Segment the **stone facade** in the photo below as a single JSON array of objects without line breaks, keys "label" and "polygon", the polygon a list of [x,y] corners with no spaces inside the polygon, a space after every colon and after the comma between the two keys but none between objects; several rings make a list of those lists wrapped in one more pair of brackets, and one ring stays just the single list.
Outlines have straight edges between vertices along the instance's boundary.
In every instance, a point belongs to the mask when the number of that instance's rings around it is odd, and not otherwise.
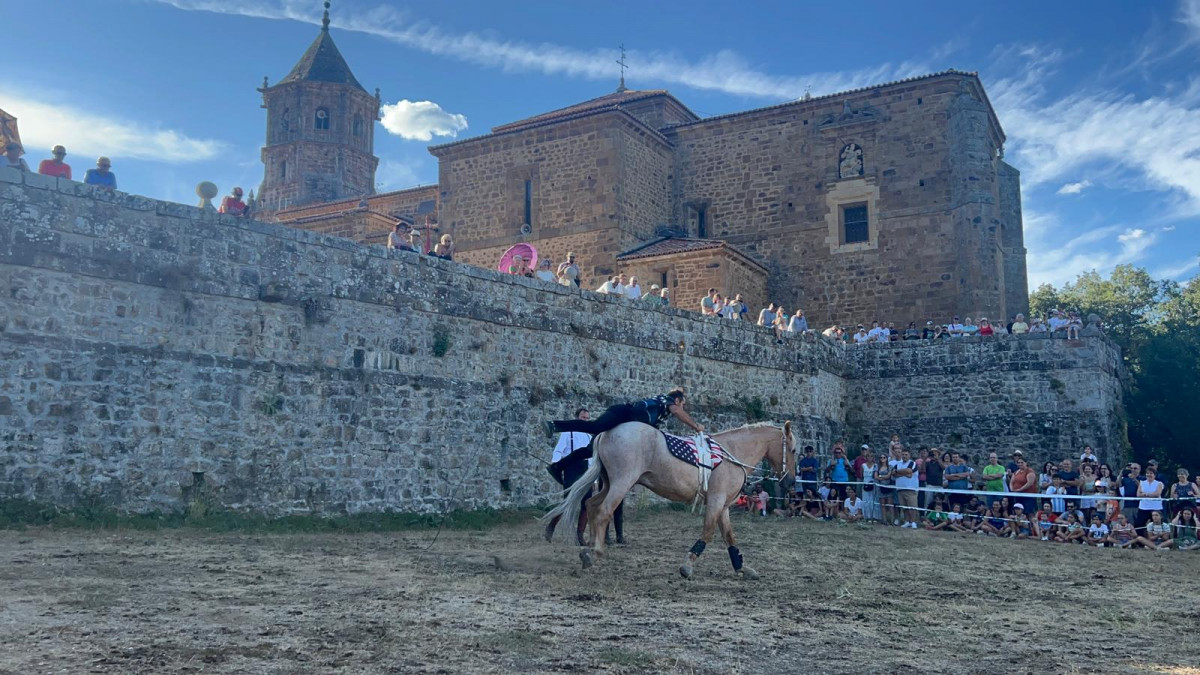
[{"label": "stone facade", "polygon": [[[622,271],[638,278],[644,290],[648,290],[652,283],[669,289],[672,306],[699,311],[701,300],[707,295],[710,288],[716,288],[731,300],[740,292],[747,305],[756,311],[759,306],[765,304],[767,296],[767,270],[761,264],[725,242],[685,239],[666,239],[617,256]],[[722,289],[737,289],[728,292]]]},{"label": "stone facade", "polygon": [[372,195],[375,191],[374,181],[378,160],[373,154],[374,123],[380,118],[380,102],[378,89],[373,97],[357,81],[334,44],[327,23],[290,73],[274,86],[268,86],[266,79],[260,89],[263,99],[262,107],[267,110],[266,137],[261,156],[264,166],[264,178],[260,186],[255,210],[262,216],[290,207]]},{"label": "stone facade", "polygon": [[[739,246],[769,271],[769,300],[804,309],[816,324],[949,319],[955,314],[1003,319],[1028,308],[1018,172],[1001,160],[1004,135],[976,74],[950,71],[930,76],[700,120],[666,92],[623,92],[493,129],[493,134],[430,148],[438,158],[443,220],[472,262],[492,263],[507,246],[522,241],[559,250],[556,238],[590,232],[591,248],[570,247],[582,255],[585,275],[593,287],[614,270],[613,258],[666,232],[684,232],[693,237],[720,239]],[[525,179],[534,189],[531,227],[522,232]],[[742,288],[722,287],[724,293],[746,292]]]},{"label": "stone facade", "polygon": [[676,383],[692,390],[694,416],[712,429],[726,428],[759,418],[795,421],[800,440],[826,450],[834,438],[878,440],[892,431],[966,450],[1024,447],[1037,459],[1089,441],[1105,459],[1116,461],[1120,440],[1112,422],[1120,405],[1116,351],[1099,337],[1076,342],[1007,338],[935,344],[854,347],[809,337],[776,345],[770,331],[745,323],[706,319],[691,311],[649,306],[410,253],[400,253],[299,229],[250,221],[47,177],[0,168],[0,497],[111,506],[127,511],[174,510],[202,498],[224,507],[274,514],[497,507],[532,504],[556,492],[541,464],[553,442],[538,430],[538,421],[659,392]]},{"label": "stone facade", "polygon": [[428,240],[426,248],[431,247],[437,237],[436,201],[438,197],[438,187],[434,185],[376,194],[371,196],[290,208],[271,214],[271,221],[315,232],[342,237],[366,244],[386,245],[387,236],[399,222],[423,232]]}]

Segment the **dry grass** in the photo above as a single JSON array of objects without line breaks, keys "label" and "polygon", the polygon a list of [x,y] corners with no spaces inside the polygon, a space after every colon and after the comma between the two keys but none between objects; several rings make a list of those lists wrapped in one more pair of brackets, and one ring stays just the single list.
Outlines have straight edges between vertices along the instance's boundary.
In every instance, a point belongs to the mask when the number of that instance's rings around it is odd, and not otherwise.
[{"label": "dry grass", "polygon": [[754,583],[733,578],[723,545],[714,541],[697,567],[696,579],[684,581],[674,572],[699,530],[696,516],[661,511],[630,520],[629,546],[616,549],[593,570],[580,572],[574,546],[542,543],[536,523],[474,531],[443,531],[431,548],[432,531],[346,534],[232,535],[183,530],[159,532],[59,530],[0,531],[0,672],[523,672],[568,671],[648,672],[1071,672],[1118,671],[1193,672],[1200,658],[1194,634],[1200,553],[1124,551],[869,527],[734,517],[742,551],[763,577]]}]

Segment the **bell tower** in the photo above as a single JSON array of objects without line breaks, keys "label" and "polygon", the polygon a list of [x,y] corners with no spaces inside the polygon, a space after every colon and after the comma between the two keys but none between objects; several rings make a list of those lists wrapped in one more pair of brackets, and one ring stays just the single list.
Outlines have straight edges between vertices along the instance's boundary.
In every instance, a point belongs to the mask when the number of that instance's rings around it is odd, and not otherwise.
[{"label": "bell tower", "polygon": [[334,43],[329,30],[329,2],[325,1],[321,31],[288,75],[270,87],[265,76],[260,91],[267,111],[266,139],[260,155],[264,165],[264,177],[259,189],[257,211],[275,212],[290,207],[374,194],[374,181],[378,160],[373,153],[374,123],[380,119],[379,89],[372,97],[358,82]]}]

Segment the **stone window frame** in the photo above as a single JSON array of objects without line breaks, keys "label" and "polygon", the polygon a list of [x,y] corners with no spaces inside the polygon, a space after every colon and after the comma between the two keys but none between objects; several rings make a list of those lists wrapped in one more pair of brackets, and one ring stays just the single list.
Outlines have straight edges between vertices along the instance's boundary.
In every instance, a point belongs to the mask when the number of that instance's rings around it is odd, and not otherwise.
[{"label": "stone window frame", "polygon": [[314,130],[322,131],[326,131],[330,130],[331,124],[331,117],[328,108],[324,107],[318,107],[314,112]]},{"label": "stone window frame", "polygon": [[[873,177],[859,177],[832,182],[826,194],[826,205],[827,241],[831,253],[848,253],[878,249],[879,226],[878,207],[879,189]],[[848,206],[852,206],[863,205],[867,206],[868,228],[868,241],[850,243],[845,243],[843,216],[843,209]]]}]

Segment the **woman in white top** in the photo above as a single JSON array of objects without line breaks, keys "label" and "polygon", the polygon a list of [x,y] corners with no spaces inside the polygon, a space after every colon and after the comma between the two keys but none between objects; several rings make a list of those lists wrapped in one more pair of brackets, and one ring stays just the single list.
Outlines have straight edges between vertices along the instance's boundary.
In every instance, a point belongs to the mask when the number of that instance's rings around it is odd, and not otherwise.
[{"label": "woman in white top", "polygon": [[557,280],[553,272],[551,271],[552,261],[548,259],[542,259],[539,264],[539,268],[535,276],[541,280],[553,283],[557,281]]},{"label": "woman in white top", "polygon": [[1138,504],[1138,525],[1143,526],[1150,520],[1154,513],[1161,515],[1163,507],[1161,496],[1165,486],[1157,480],[1155,470],[1147,467],[1145,478],[1140,482],[1136,497],[1141,498]]},{"label": "woman in white top", "polygon": [[861,477],[863,493],[862,498],[863,502],[864,518],[868,520],[879,520],[881,516],[878,495],[878,490],[875,484],[875,475],[878,469],[873,453],[865,450],[864,454],[865,460],[861,467]]}]

